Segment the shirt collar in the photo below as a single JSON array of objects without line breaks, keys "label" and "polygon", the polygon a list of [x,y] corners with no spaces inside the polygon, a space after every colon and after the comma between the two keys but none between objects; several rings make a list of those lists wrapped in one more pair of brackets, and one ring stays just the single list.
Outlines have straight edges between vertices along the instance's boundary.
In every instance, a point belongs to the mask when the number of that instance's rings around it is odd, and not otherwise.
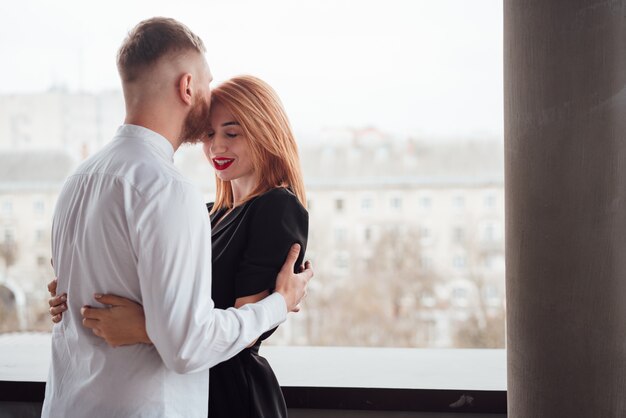
[{"label": "shirt collar", "polygon": [[121,137],[142,139],[152,146],[166,159],[173,162],[174,149],[171,143],[163,136],[147,128],[141,126],[129,124],[124,124],[119,127],[115,136]]}]

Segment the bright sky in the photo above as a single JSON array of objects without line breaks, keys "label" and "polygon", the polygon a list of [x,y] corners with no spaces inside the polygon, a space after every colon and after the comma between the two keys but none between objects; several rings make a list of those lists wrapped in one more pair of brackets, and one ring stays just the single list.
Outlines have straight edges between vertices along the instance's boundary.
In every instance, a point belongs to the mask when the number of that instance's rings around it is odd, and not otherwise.
[{"label": "bright sky", "polygon": [[296,132],[313,134],[326,127],[375,127],[400,136],[501,138],[503,129],[502,26],[502,0],[211,0],[194,1],[182,0],[112,0],[95,2],[82,0],[3,0],[0,4],[0,94],[44,91],[55,85],[65,85],[70,91],[120,89],[114,60],[116,51],[128,30],[140,20],[157,15],[170,16],[182,21],[203,38],[208,49],[208,59],[216,81],[244,73],[256,75],[270,83],[281,96]]}]

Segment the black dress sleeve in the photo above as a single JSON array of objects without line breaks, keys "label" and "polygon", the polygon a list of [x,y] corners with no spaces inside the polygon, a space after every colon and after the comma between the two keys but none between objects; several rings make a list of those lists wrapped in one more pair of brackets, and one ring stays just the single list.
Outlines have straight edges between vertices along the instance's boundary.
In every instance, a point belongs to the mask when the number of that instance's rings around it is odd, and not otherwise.
[{"label": "black dress sleeve", "polygon": [[274,290],[276,277],[285,260],[291,245],[298,242],[302,247],[298,260],[295,266],[295,271],[302,264],[308,236],[308,213],[293,193],[286,189],[275,189],[259,197],[252,204],[246,244],[243,257],[238,267],[235,280],[235,294],[236,298],[253,295],[266,290]]}]

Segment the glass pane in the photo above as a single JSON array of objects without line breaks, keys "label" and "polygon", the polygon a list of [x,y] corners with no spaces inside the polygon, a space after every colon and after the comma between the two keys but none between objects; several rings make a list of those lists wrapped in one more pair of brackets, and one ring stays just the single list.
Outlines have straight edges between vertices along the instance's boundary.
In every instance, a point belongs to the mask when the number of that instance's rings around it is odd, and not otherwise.
[{"label": "glass pane", "polygon": [[[302,312],[291,317],[268,342],[278,344],[419,347],[504,347],[504,231],[502,73],[502,2],[490,0],[367,0],[356,2],[328,0],[199,3],[138,1],[121,8],[69,0],[64,8],[43,1],[25,0],[22,8],[0,12],[0,55],[10,59],[0,79],[0,332],[50,329],[46,284],[53,276],[50,260],[50,229],[56,198],[64,179],[86,158],[108,142],[124,119],[124,106],[115,65],[115,53],[125,33],[147,14],[170,15],[185,23],[205,40],[215,84],[241,73],[257,75],[273,86],[283,101],[298,139],[310,211],[310,232],[307,256],[314,263],[316,274]],[[207,200],[214,198],[213,172],[199,147],[186,147],[175,154],[176,165],[199,186]],[[22,26],[22,12],[33,18],[34,25]]]}]

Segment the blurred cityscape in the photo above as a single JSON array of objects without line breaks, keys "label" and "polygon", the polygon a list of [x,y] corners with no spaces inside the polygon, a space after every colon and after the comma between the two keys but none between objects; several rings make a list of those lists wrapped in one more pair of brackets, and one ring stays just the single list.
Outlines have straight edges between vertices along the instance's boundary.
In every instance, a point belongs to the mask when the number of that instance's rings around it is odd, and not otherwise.
[{"label": "blurred cityscape", "polygon": [[[504,347],[504,203],[502,142],[497,140],[464,140],[436,142],[427,138],[397,138],[373,127],[328,129],[299,144],[308,198],[310,230],[307,258],[313,261],[316,274],[302,312],[291,317],[268,342],[274,344],[399,347]],[[0,332],[50,330],[46,284],[54,277],[50,264],[50,232],[52,215],[59,188],[78,163],[109,141],[123,118],[124,107],[120,91],[93,94],[52,91],[44,93],[0,96]],[[178,167],[200,187],[210,201],[214,185],[212,170],[198,146],[181,148],[174,158]]]}]

